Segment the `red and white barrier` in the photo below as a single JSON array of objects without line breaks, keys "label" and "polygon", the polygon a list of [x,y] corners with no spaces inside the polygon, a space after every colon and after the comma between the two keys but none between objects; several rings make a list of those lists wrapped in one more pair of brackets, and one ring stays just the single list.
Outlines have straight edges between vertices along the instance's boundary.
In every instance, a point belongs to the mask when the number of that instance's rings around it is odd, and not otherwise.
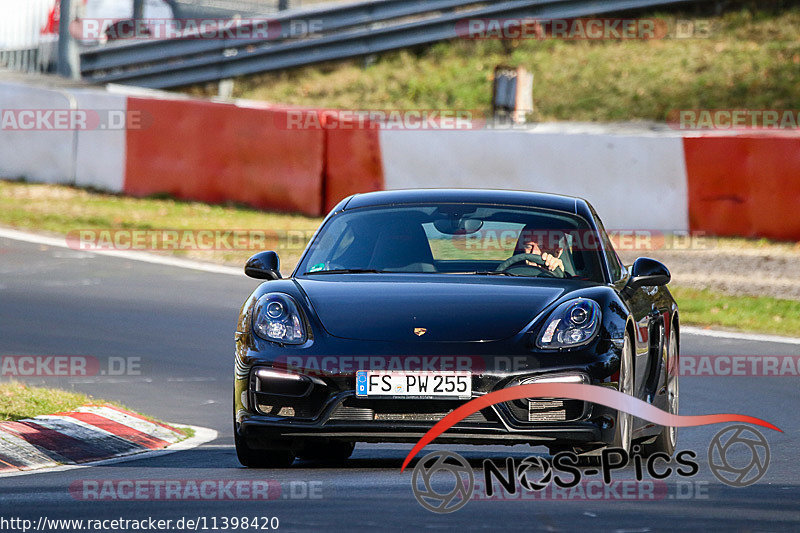
[{"label": "red and white barrier", "polygon": [[298,212],[317,217],[322,211],[323,189],[324,132],[320,130],[289,130],[276,127],[276,116],[280,110],[241,107],[237,105],[185,99],[176,100],[130,97],[128,110],[139,112],[147,127],[128,130],[125,180],[124,191],[137,196],[165,193],[181,198],[215,203],[236,202],[264,209]]},{"label": "red and white barrier", "polygon": [[549,192],[586,198],[594,205],[607,225],[614,228],[637,228],[683,230],[688,229],[687,184],[681,137],[675,136],[593,133],[540,133],[536,130],[524,131],[381,131],[386,186],[390,189],[425,187],[489,188]]},{"label": "red and white barrier", "polygon": [[[84,187],[89,186],[104,190],[119,192],[123,190],[126,156],[126,129],[113,122],[105,129],[77,130],[77,146],[75,156],[75,185]],[[89,109],[101,112],[105,115],[110,112],[116,117],[112,122],[124,120],[127,115],[128,99],[124,95],[87,90],[69,90],[75,101],[77,109]]]},{"label": "red and white barrier", "polygon": [[736,133],[701,135],[683,132],[546,124],[527,131],[459,130],[401,130],[373,128],[369,123],[357,128],[325,128],[325,114],[320,115],[322,127],[286,127],[299,110],[251,102],[218,102],[135,88],[83,89],[50,89],[0,82],[0,109],[87,109],[104,116],[109,110],[133,120],[124,127],[45,131],[0,128],[0,177],[23,177],[36,181],[76,184],[142,196],[163,193],[182,198],[216,203],[235,202],[260,208],[321,216],[347,195],[376,190],[424,187],[520,189],[574,195],[592,201],[609,228],[708,232],[717,235],[761,236],[786,240],[800,240],[800,132],[795,130],[781,134]]},{"label": "red and white barrier", "polygon": [[752,135],[730,136],[702,136],[686,138],[684,142],[689,186],[688,203],[691,229],[715,235],[755,237],[800,241],[800,135]]},{"label": "red and white barrier", "polygon": [[[0,175],[5,178],[24,178],[34,181],[48,183],[74,183],[75,165],[74,153],[76,141],[76,135],[74,131],[63,129],[53,131],[31,128],[27,128],[28,116],[24,113],[32,113],[36,111],[68,110],[75,109],[77,104],[69,92],[64,90],[53,90],[13,83],[0,83],[0,109],[2,113],[0,120]],[[19,121],[25,122],[21,128]]]}]

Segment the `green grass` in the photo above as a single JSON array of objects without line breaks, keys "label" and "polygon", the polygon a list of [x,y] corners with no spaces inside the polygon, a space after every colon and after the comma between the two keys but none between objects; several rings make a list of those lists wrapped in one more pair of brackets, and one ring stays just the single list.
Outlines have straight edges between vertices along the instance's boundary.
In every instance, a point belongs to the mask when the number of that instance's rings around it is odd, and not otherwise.
[{"label": "green grass", "polygon": [[679,304],[681,324],[704,326],[710,326],[749,331],[753,331],[790,336],[800,336],[800,301],[778,299],[767,297],[733,296],[705,290],[691,289],[670,285],[670,290]]},{"label": "green grass", "polygon": [[[97,404],[102,405],[109,404],[128,411],[132,410],[116,402],[96,399],[83,393],[73,392],[50,388],[29,386],[23,383],[13,381],[0,384],[0,421],[16,421],[34,417],[72,411],[84,405],[91,404]],[[196,434],[193,428],[181,426],[181,427],[173,426],[187,438],[191,438]],[[147,416],[141,415],[154,422],[159,422],[157,419]]]},{"label": "green grass", "polygon": [[[151,198],[139,199],[62,186],[0,181],[0,224],[21,229],[50,232],[66,236],[70,231],[112,229],[135,230],[170,229],[175,230],[259,230],[280,235],[289,230],[310,234],[322,220],[291,214],[268,213],[240,206],[218,206],[195,202],[186,202],[165,198]],[[239,250],[177,250],[174,255],[195,259],[242,266],[246,260],[261,249],[243,249]],[[284,269],[294,266],[306,243],[293,238],[266,239],[265,248],[279,251]]]},{"label": "green grass", "polygon": [[90,397],[83,394],[48,388],[32,387],[16,382],[0,384],[0,420],[17,420],[34,417],[40,415],[69,411],[93,401]]},{"label": "green grass", "polygon": [[[535,120],[613,121],[644,120],[664,121],[671,110],[709,108],[796,109],[800,84],[800,9],[795,1],[789,8],[770,7],[764,3],[748,2],[714,19],[709,38],[601,42],[545,40],[498,41],[494,40],[444,42],[422,48],[383,54],[367,67],[361,59],[238,78],[233,96],[298,105],[352,109],[457,109],[489,114],[493,67],[502,64],[525,67],[534,74]],[[672,26],[678,18],[698,18],[694,13],[675,13],[635,16],[665,18]],[[191,95],[217,94],[215,84],[186,88]]]}]

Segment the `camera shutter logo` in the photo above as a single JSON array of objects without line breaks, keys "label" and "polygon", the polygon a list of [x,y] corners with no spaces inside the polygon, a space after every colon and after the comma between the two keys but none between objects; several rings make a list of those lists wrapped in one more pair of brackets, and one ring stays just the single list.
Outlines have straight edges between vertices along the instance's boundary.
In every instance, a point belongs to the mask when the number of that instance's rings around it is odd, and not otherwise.
[{"label": "camera shutter logo", "polygon": [[748,425],[734,425],[726,428],[715,435],[711,442],[708,452],[708,462],[713,474],[722,482],[730,486],[740,488],[754,484],[763,477],[769,467],[770,459],[770,449],[766,438],[758,431]]},{"label": "camera shutter logo", "polygon": [[[467,504],[473,495],[475,482],[473,470],[467,461],[458,454],[446,451],[435,451],[422,458],[415,466],[412,475],[412,489],[416,499],[425,508],[436,513],[452,513]],[[436,491],[433,485],[433,479],[436,473],[450,473],[452,484],[452,489],[447,485],[449,492],[441,493]]]},{"label": "camera shutter logo", "polygon": [[[546,488],[552,480],[553,475],[551,463],[545,459],[538,457],[528,457],[519,463],[517,470],[517,475],[520,485],[525,489],[529,491],[540,491]],[[533,474],[539,470],[538,480],[533,481],[538,477]]]}]

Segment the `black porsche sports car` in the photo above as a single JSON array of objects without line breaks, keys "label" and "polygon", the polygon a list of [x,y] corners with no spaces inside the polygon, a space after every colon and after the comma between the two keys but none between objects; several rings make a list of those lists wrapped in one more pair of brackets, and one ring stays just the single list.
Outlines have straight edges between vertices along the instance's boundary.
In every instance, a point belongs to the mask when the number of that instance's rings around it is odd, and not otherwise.
[{"label": "black porsche sports car", "polygon": [[[345,199],[333,209],[310,242],[290,279],[281,279],[277,253],[263,252],[251,258],[244,269],[250,277],[265,280],[244,303],[237,326],[234,391],[234,434],[239,462],[254,467],[289,465],[296,457],[337,462],[349,458],[356,442],[415,442],[440,419],[471,398],[514,385],[545,382],[582,383],[611,387],[677,415],[678,381],[679,331],[678,306],[665,285],[671,280],[668,268],[653,259],[641,258],[628,268],[622,265],[594,208],[584,199],[528,192],[477,190],[410,190],[359,194]],[[577,400],[553,398],[520,400],[494,405],[464,419],[436,440],[443,443],[486,444],[526,444],[548,447],[552,454],[566,449],[589,457],[608,445],[629,449],[636,441],[646,450],[673,453],[677,428],[659,427],[606,407]]]}]

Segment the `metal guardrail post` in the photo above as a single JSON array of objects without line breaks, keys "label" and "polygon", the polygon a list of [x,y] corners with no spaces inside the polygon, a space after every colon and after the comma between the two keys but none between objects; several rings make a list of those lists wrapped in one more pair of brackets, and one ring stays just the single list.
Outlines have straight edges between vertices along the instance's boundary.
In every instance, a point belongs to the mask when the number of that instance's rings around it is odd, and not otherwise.
[{"label": "metal guardrail post", "polygon": [[80,72],[79,59],[77,47],[70,33],[69,28],[72,17],[72,0],[60,0],[59,34],[58,45],[58,72],[61,76],[71,78],[80,78]]},{"label": "metal guardrail post", "polygon": [[133,0],[133,20],[140,20],[144,18],[144,0]]}]

